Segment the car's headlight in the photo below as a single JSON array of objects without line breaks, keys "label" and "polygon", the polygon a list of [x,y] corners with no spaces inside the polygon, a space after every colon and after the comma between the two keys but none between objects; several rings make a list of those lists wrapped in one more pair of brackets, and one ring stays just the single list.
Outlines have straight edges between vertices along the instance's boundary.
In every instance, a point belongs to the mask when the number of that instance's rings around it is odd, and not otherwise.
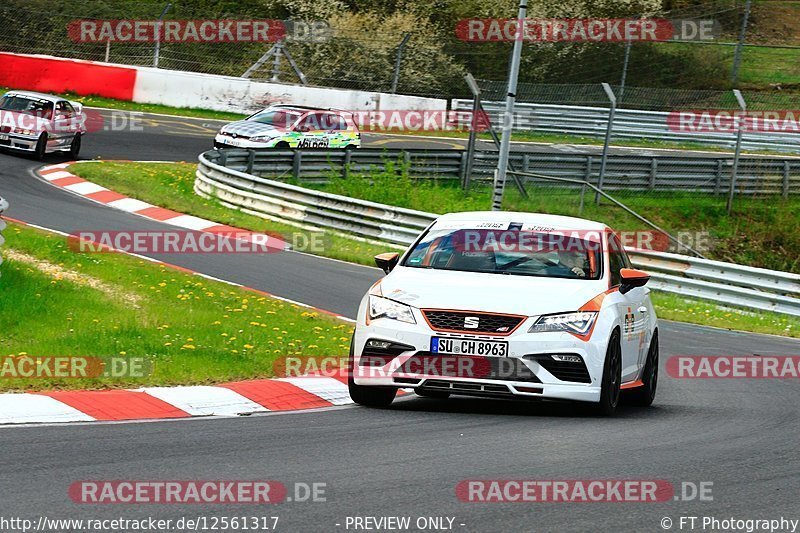
[{"label": "car's headlight", "polygon": [[272,140],[274,138],[271,136],[267,135],[265,136],[255,136],[250,138],[251,141],[260,142],[267,142]]},{"label": "car's headlight", "polygon": [[414,324],[416,323],[410,306],[378,296],[369,295],[369,315],[370,319],[387,318]]},{"label": "car's headlight", "polygon": [[555,332],[564,331],[574,333],[580,335],[584,335],[590,331],[596,319],[598,313],[595,310],[590,312],[576,312],[547,315],[543,315],[533,324],[529,330],[530,333],[543,332]]}]

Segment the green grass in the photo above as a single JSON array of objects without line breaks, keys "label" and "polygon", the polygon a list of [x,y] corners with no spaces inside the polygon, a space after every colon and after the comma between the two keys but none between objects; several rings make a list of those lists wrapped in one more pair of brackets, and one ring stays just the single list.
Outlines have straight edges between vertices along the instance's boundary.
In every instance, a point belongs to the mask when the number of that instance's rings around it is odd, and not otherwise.
[{"label": "green grass", "polygon": [[[776,199],[766,200],[759,210],[739,212],[729,220],[724,214],[724,201],[714,197],[700,198],[694,195],[678,195],[662,198],[642,196],[637,200],[657,222],[685,228],[691,222],[728,238],[717,243],[716,254],[727,260],[763,260],[767,254],[777,263],[789,263],[796,268],[799,254],[784,254],[779,250],[763,251],[768,237],[789,239],[793,250],[798,246],[792,231],[798,224],[797,202],[786,206],[776,205]],[[113,189],[152,203],[236,226],[265,231],[279,226],[199,198],[192,191],[195,166],[187,164],[154,164],[105,162],[74,165],[69,170]],[[330,184],[314,188],[432,212],[487,210],[490,204],[488,191],[480,187],[466,193],[450,185],[433,181],[412,181],[391,171],[371,178],[334,179]],[[766,312],[751,313],[721,308],[707,302],[664,293],[654,293],[654,300],[661,318],[725,328],[800,337],[800,320]],[[509,186],[505,208],[574,215],[579,213],[576,195],[544,189],[532,191],[532,200],[524,200]],[[587,193],[583,216],[605,221],[617,229],[642,229],[641,223],[618,209],[606,204],[596,207]],[[385,249],[337,235],[331,250],[347,250],[347,254],[336,254],[352,262],[373,265],[372,256]],[[776,231],[770,224],[787,224]],[[751,239],[737,244],[737,239],[746,236]]]},{"label": "green grass", "polygon": [[[286,356],[346,356],[349,346],[352,325],[296,305],[121,254],[88,254],[71,251],[65,237],[13,224],[4,232],[7,242],[3,248],[0,311],[3,334],[0,338],[0,357],[28,355],[35,356],[143,357],[152,364],[153,373],[145,378],[51,379],[0,379],[0,390],[112,388],[184,384],[203,384],[273,376],[273,362]],[[25,256],[47,261],[48,267],[30,263]]]},{"label": "green grass", "polygon": [[[710,247],[704,254],[711,258],[777,270],[800,272],[800,234],[796,231],[800,224],[800,199],[792,198],[785,200],[775,196],[736,199],[732,216],[726,215],[726,196],[685,192],[647,192],[612,191],[612,195],[666,230],[676,234],[683,232],[710,232]],[[491,204],[491,188],[477,183],[467,193],[451,180],[414,180],[392,171],[367,177],[331,178],[328,184],[307,186],[327,192],[436,213],[481,210],[488,210]],[[509,180],[504,199],[503,209],[512,211],[537,212],[580,217],[603,222],[618,230],[646,230],[650,228],[620,208],[604,200],[599,207],[595,205],[593,192],[587,190],[581,210],[580,191],[548,186],[528,186],[530,198],[525,200]]]},{"label": "green grass", "polygon": [[386,251],[387,247],[341,236],[331,232],[313,232],[258,217],[225,207],[217,201],[203,198],[195,194],[193,188],[197,164],[183,163],[159,163],[93,162],[71,165],[70,171],[86,179],[131,197],[186,214],[190,214],[235,227],[254,231],[278,233],[284,236],[288,242],[303,242],[304,238],[310,239],[312,232],[321,235],[322,248],[305,250],[309,253],[340,260],[374,266],[373,256]]},{"label": "green grass", "polygon": [[658,317],[662,319],[684,322],[733,330],[779,335],[800,338],[800,319],[793,317],[770,312],[758,311],[748,311],[722,307],[709,302],[680,296],[675,294],[652,291],[652,298]]}]

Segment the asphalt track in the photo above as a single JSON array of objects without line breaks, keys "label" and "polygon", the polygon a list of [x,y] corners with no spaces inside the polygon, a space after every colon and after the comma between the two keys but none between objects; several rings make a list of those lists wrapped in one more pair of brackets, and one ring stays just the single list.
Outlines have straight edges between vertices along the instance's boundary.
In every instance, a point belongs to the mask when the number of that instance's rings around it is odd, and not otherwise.
[{"label": "asphalt track", "polygon": [[[661,519],[669,517],[678,531],[680,516],[755,519],[800,519],[800,466],[797,380],[681,380],[668,377],[662,368],[659,393],[652,409],[624,407],[615,419],[596,419],[569,404],[523,403],[455,398],[445,401],[411,398],[397,401],[389,411],[377,411],[356,407],[242,418],[122,424],[94,424],[0,429],[0,518],[171,518],[207,516],[280,516],[277,531],[345,531],[347,516],[411,516],[454,516],[454,531],[663,531]],[[158,257],[175,264],[353,317],[360,296],[379,275],[377,270],[293,253],[257,257],[195,256]],[[326,502],[285,503],[275,506],[77,505],[67,497],[67,488],[77,480],[152,480],[275,479],[289,486],[294,482],[327,483]],[[670,501],[663,503],[549,503],[481,504],[459,502],[454,491],[457,482],[467,479],[666,479],[673,484],[713,482],[713,501]],[[22,157],[0,153],[0,194],[12,204],[8,216],[66,232],[91,229],[156,229],[162,225],[86,201],[34,178],[32,170],[40,164]],[[96,133],[84,139],[84,158],[171,160],[191,160],[210,143],[201,121],[149,117],[143,132]],[[662,364],[671,355],[797,355],[800,351],[799,341],[661,322]],[[369,142],[387,139],[369,136]]]}]

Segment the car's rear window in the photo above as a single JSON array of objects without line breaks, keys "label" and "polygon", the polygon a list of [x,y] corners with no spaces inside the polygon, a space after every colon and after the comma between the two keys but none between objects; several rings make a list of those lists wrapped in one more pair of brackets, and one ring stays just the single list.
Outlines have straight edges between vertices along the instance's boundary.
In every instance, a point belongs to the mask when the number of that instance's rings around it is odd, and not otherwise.
[{"label": "car's rear window", "polygon": [[403,266],[418,268],[512,275],[582,279],[599,279],[601,274],[602,240],[600,232],[548,232],[524,230],[512,227],[503,229],[469,228],[439,228],[435,226],[417,243],[404,260]]}]

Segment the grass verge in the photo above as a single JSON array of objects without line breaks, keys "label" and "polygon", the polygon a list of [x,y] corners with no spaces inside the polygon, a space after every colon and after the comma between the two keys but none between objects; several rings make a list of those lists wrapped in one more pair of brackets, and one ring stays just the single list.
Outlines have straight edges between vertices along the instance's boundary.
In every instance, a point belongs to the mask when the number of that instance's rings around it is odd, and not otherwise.
[{"label": "grass verge", "polygon": [[343,356],[347,355],[352,326],[309,309],[121,254],[82,254],[70,250],[65,237],[10,223],[4,235],[8,241],[1,251],[6,259],[2,265],[0,313],[3,334],[0,338],[0,356],[29,356],[142,357],[152,365],[152,373],[145,377],[81,379],[36,379],[0,378],[0,390],[88,389],[203,384],[273,376],[273,362],[286,356]]},{"label": "grass verge", "polygon": [[[776,195],[735,199],[733,215],[727,216],[725,195],[702,194],[687,192],[653,192],[611,191],[613,196],[673,234],[686,233],[685,240],[705,249],[704,254],[711,258],[742,264],[791,272],[800,272],[800,236],[795,229],[800,226],[800,198],[782,199]],[[376,202],[439,213],[479,210],[487,210],[491,204],[491,187],[477,183],[467,193],[451,180],[420,180],[407,177],[401,172],[384,172],[365,177],[351,176],[346,179],[333,175],[327,184],[307,185],[315,189]],[[511,211],[534,212],[573,216],[600,221],[618,230],[645,230],[649,228],[624,210],[605,200],[597,207],[592,192],[587,190],[581,207],[580,190],[546,186],[528,186],[530,198],[524,199],[510,181],[506,188],[503,207]]]},{"label": "grass verge", "polygon": [[[104,162],[73,165],[70,170],[90,180],[145,201],[235,226],[262,231],[275,231],[280,225],[228,209],[214,202],[197,197],[192,190],[195,166],[188,164],[161,164]],[[322,187],[330,191],[397,205],[412,206],[417,209],[442,212],[460,210],[485,210],[489,204],[488,191],[474,190],[465,194],[459,189],[433,181],[406,182],[407,178],[386,175],[374,177],[369,180],[351,177]],[[769,312],[752,313],[723,308],[707,302],[671,294],[654,292],[653,299],[660,318],[731,329],[800,337],[800,320]],[[326,255],[372,266],[374,254],[386,249],[336,235]],[[534,211],[573,214],[566,196],[536,195],[527,204],[509,189],[507,199],[509,209],[529,208]],[[682,226],[705,209],[695,198],[673,198],[674,205],[667,207],[654,203],[649,211],[660,217],[665,217]],[[588,218],[603,219],[612,226],[622,229],[640,229],[640,223],[623,212],[607,205],[595,206],[587,197],[584,215]],[[745,218],[736,222],[732,227],[751,230],[758,225],[767,226],[769,221],[749,222]]]},{"label": "grass verge", "polygon": [[[302,251],[335,259],[374,266],[373,256],[386,251],[386,247],[346,237],[330,232],[314,232],[247,214],[221,205],[218,201],[205,199],[194,193],[193,187],[195,176],[196,164],[184,163],[139,163],[117,162],[94,162],[73,164],[69,171],[86,179],[131,197],[186,214],[190,214],[235,227],[260,232],[280,233],[290,243],[316,242],[322,244]],[[321,238],[310,239],[312,233],[321,234]]]}]

